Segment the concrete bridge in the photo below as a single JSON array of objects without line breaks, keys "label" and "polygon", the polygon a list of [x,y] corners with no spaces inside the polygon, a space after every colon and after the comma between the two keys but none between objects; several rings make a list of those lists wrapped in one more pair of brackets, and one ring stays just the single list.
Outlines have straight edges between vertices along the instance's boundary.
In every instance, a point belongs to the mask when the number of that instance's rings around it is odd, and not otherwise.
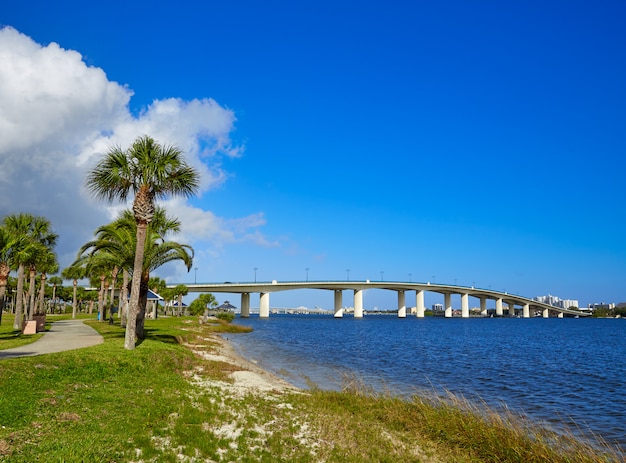
[{"label": "concrete bridge", "polygon": [[202,283],[186,284],[190,292],[232,293],[241,295],[241,317],[250,317],[250,293],[260,293],[259,317],[269,317],[270,309],[270,293],[275,292],[302,289],[320,289],[334,292],[334,317],[343,317],[342,299],[344,290],[354,291],[354,318],[363,318],[363,291],[370,289],[383,289],[397,292],[398,306],[398,317],[403,318],[407,316],[406,293],[415,291],[415,310],[418,318],[424,317],[425,310],[424,301],[424,292],[428,291],[442,294],[444,298],[443,306],[445,317],[452,317],[452,295],[461,295],[461,317],[469,318],[469,296],[480,299],[480,309],[483,316],[487,316],[487,299],[495,300],[495,316],[503,316],[505,303],[508,308],[508,316],[516,316],[519,311],[522,318],[531,318],[531,311],[541,311],[543,317],[548,318],[551,312],[560,318],[566,314],[578,316],[588,316],[588,314],[572,310],[559,308],[520,296],[486,289],[445,284],[377,281],[292,281],[280,282],[275,280],[270,282],[218,283]]}]

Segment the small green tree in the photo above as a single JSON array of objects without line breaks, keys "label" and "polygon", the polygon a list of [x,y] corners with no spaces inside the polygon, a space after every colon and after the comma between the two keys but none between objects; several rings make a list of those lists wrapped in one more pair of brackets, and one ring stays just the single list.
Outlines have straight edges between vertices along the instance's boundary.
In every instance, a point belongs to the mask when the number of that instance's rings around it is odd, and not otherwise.
[{"label": "small green tree", "polygon": [[176,295],[178,299],[177,304],[177,315],[180,316],[182,312],[182,297],[188,294],[188,287],[182,284],[180,284],[173,288],[174,295],[175,294]]},{"label": "small green tree", "polygon": [[208,317],[208,313],[210,308],[216,307],[219,304],[213,294],[209,293],[203,293],[190,304],[189,308],[189,312],[193,315],[198,315],[202,314],[205,319]]}]

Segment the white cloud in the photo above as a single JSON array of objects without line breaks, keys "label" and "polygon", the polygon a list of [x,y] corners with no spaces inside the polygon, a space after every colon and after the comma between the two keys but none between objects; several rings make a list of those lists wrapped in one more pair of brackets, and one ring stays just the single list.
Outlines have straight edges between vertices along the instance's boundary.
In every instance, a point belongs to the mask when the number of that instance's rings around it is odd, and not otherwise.
[{"label": "white cloud", "polygon": [[[220,164],[220,157],[240,157],[242,148],[232,144],[230,137],[236,119],[234,113],[211,99],[185,101],[175,98],[156,100],[136,117],[131,114],[128,105],[133,93],[128,87],[109,81],[103,69],[87,66],[78,52],[64,49],[54,42],[44,47],[10,27],[0,28],[0,217],[13,212],[29,212],[43,215],[50,219],[61,240],[57,249],[62,265],[67,265],[80,245],[91,237],[96,227],[110,220],[111,214],[119,208],[96,202],[87,195],[83,186],[86,172],[112,144],[127,148],[137,136],[148,134],[163,144],[173,144],[182,149],[190,163],[201,172],[201,191],[206,191],[224,182],[227,177]],[[190,243],[210,241],[215,246],[249,240],[265,245],[271,245],[257,229],[266,223],[261,214],[237,219],[224,219],[190,205],[182,200],[176,200],[176,216],[181,219],[185,236]]]},{"label": "white cloud", "polygon": [[269,240],[257,230],[267,223],[263,213],[257,213],[245,217],[230,219],[219,217],[210,211],[206,211],[193,206],[178,198],[173,198],[162,203],[167,211],[176,211],[176,216],[185,225],[178,239],[182,242],[197,243],[214,243],[213,246],[217,248],[227,244],[242,243],[246,242],[265,247],[273,247],[278,246],[278,242]]}]

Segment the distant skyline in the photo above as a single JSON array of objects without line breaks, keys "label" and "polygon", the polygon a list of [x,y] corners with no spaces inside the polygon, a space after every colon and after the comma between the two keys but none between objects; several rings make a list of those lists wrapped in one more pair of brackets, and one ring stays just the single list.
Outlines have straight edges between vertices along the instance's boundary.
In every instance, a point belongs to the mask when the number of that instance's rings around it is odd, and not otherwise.
[{"label": "distant skyline", "polygon": [[[110,221],[124,205],[108,205],[91,199],[83,186],[85,173],[112,144],[128,147],[135,137],[148,133],[160,142],[177,144],[203,175],[200,196],[163,203],[182,223],[182,234],[175,239],[195,247],[194,271],[171,265],[155,273],[171,282],[197,282],[346,279],[363,280],[427,281],[497,289],[529,297],[548,295],[588,303],[626,301],[626,210],[623,180],[626,164],[626,3],[617,1],[581,2],[389,2],[317,1],[260,3],[247,1],[197,3],[113,2],[104,5],[79,2],[10,2],[0,10],[0,215],[23,211],[47,216],[60,236],[57,251],[63,268],[99,226]],[[271,295],[275,305],[332,308],[332,294],[306,291]],[[365,309],[395,307],[396,293],[377,291],[364,295]]]}]

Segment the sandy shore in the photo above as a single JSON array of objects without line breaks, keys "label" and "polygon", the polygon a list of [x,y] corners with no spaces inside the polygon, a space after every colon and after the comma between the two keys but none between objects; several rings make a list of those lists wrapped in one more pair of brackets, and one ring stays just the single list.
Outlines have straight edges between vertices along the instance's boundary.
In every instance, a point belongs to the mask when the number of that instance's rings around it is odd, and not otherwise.
[{"label": "sandy shore", "polygon": [[229,374],[232,384],[228,383],[227,387],[235,392],[243,393],[250,392],[268,392],[272,391],[278,393],[299,391],[300,389],[239,355],[227,339],[218,335],[214,335],[209,339],[218,345],[209,352],[202,350],[194,349],[193,345],[189,346],[193,352],[207,360],[224,362],[235,367],[235,371]]}]

